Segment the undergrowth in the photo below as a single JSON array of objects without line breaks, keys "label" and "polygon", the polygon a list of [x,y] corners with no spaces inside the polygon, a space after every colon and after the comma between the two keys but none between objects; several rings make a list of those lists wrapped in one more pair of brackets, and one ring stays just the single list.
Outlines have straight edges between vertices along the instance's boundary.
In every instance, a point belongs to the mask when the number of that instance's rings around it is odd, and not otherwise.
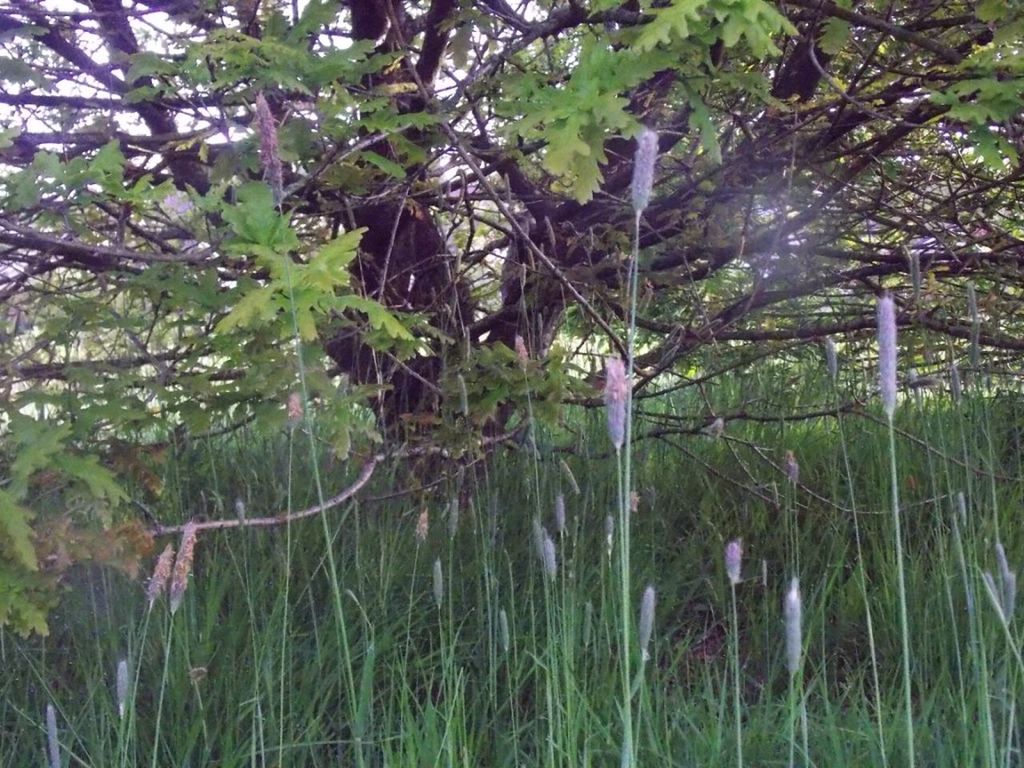
[{"label": "undergrowth", "polygon": [[[628,605],[623,605],[615,526],[620,525],[617,463],[598,413],[570,414],[561,430],[535,428],[533,440],[454,473],[428,492],[400,494],[406,475],[381,471],[355,502],[290,526],[203,534],[183,606],[172,616],[163,600],[149,610],[143,585],[102,570],[78,569],[44,639],[0,635],[0,765],[47,765],[46,705],[53,704],[63,766],[611,766],[622,760],[623,652],[628,662],[636,765],[735,766],[739,736],[745,765],[795,765],[842,766],[906,765],[908,759],[887,421],[872,404],[805,419],[729,419],[720,437],[699,433],[714,413],[771,414],[782,399],[818,411],[846,401],[816,372],[801,383],[748,380],[717,384],[709,400],[681,393],[637,402]],[[930,766],[1013,765],[1019,760],[1020,627],[1004,589],[995,545],[1005,546],[1011,571],[1021,554],[1021,406],[1018,395],[977,386],[956,404],[942,391],[906,391],[894,423],[908,615],[914,741],[919,763]],[[327,493],[347,485],[359,467],[332,459],[301,426],[277,435],[246,431],[182,448],[167,461],[164,492],[152,510],[164,523],[234,515],[239,500],[253,517],[316,504],[315,462]],[[792,689],[784,645],[782,600],[792,577],[798,577],[803,601],[803,660]],[[649,661],[641,661],[639,643],[623,644],[623,614],[634,632],[645,586],[658,594]],[[743,541],[742,581],[736,587],[736,624],[722,551],[733,538]],[[119,716],[115,671],[126,659],[130,681],[124,717]],[[738,651],[741,723],[735,722],[732,647]],[[560,493],[567,509],[564,530],[553,514]],[[542,556],[545,536],[555,544],[555,563]],[[800,467],[795,484],[787,470],[787,450]],[[806,712],[806,743],[798,736]]]}]

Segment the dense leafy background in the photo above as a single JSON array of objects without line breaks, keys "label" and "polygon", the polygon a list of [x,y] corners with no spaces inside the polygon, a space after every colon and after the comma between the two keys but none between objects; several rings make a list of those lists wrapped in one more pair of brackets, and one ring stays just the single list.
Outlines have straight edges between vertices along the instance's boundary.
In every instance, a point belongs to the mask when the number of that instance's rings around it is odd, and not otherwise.
[{"label": "dense leafy background", "polygon": [[[744,375],[820,354],[819,341],[834,335],[850,359],[861,353],[878,289],[895,290],[909,358],[922,376],[943,375],[954,360],[969,368],[987,349],[994,374],[1014,370],[1020,351],[1020,120],[1024,18],[1015,3],[942,0],[915,3],[737,0],[595,3],[319,0],[303,3],[12,0],[0,8],[0,278],[4,483],[0,490],[0,623],[42,631],[54,584],[73,561],[93,558],[129,569],[151,544],[124,498],[160,494],[158,464],[169,433],[183,440],[256,419],[268,428],[285,424],[288,394],[301,390],[336,456],[374,444],[443,445],[456,457],[480,453],[479,437],[517,426],[527,409],[553,422],[565,400],[596,403],[595,356],[622,347],[625,275],[633,218],[628,199],[634,136],[642,124],[660,131],[662,152],[653,202],[640,222],[639,385],[648,391],[702,385],[719,374]],[[739,416],[782,417],[793,403],[747,403]],[[709,403],[677,428],[697,429],[715,417]],[[513,347],[518,334],[528,349],[527,380]],[[258,95],[270,106],[272,128],[255,117]]]}]

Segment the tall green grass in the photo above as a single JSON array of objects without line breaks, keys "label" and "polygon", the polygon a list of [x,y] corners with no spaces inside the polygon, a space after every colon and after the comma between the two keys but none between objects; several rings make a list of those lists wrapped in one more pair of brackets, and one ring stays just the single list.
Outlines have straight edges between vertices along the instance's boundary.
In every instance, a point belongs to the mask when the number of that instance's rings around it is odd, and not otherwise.
[{"label": "tall green grass", "polygon": [[[46,707],[53,703],[63,766],[612,766],[623,758],[623,618],[635,629],[645,585],[657,588],[657,605],[650,661],[628,660],[633,745],[638,766],[736,765],[735,674],[738,670],[742,752],[746,765],[807,765],[829,766],[906,765],[907,756],[898,571],[893,544],[889,432],[886,417],[870,404],[857,413],[837,408],[863,385],[847,370],[833,390],[824,371],[809,368],[794,381],[782,373],[718,382],[705,399],[689,392],[638,401],[631,475],[640,505],[630,517],[629,594],[623,594],[619,557],[609,554],[605,519],[621,510],[618,465],[598,413],[570,414],[570,430],[534,429],[536,450],[508,450],[449,479],[434,495],[394,496],[395,479],[383,471],[357,502],[290,527],[205,534],[199,541],[195,571],[181,609],[172,617],[162,600],[148,613],[142,586],[107,571],[77,569],[45,639],[0,635],[0,766],[47,766]],[[1002,600],[995,544],[1004,544],[1011,568],[1022,560],[1020,451],[1024,404],[1018,394],[970,388],[958,405],[943,393],[905,394],[893,424],[903,543],[917,762],[931,766],[1015,766],[1020,748],[1018,705],[1023,674],[1019,619]],[[166,521],[231,514],[237,498],[253,516],[306,507],[348,484],[357,468],[331,460],[301,428],[284,434],[243,433],[182,448],[171,460],[157,513]],[[803,595],[803,660],[796,680],[786,670],[782,598],[794,575]],[[719,439],[698,434],[710,407],[717,414],[770,414],[837,409],[831,418],[731,420]],[[736,616],[721,554],[727,541],[743,538],[745,579],[735,587]],[[132,683],[123,720],[116,699],[116,668],[126,658]],[[554,542],[557,566],[551,575],[536,548],[535,522]],[[566,494],[567,525],[559,536],[552,513],[558,493]],[[787,483],[785,451],[800,462],[799,484]],[[415,535],[423,508],[431,521],[425,541]],[[652,427],[683,432],[642,439]],[[569,466],[581,489],[575,494],[561,462]]]}]

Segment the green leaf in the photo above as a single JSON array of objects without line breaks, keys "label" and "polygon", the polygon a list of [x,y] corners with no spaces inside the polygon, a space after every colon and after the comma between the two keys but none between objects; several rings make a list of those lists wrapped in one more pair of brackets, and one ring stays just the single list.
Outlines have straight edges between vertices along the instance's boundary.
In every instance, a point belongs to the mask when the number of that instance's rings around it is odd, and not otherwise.
[{"label": "green leaf", "polygon": [[55,605],[56,600],[51,591],[44,587],[38,574],[26,571],[17,567],[12,568],[0,558],[0,627],[9,626],[22,637],[34,632],[42,636],[49,634],[46,619],[47,612]]},{"label": "green leaf", "polygon": [[300,338],[304,341],[314,341],[318,336],[315,320],[309,306],[295,306],[295,319]]},{"label": "green leaf", "polygon": [[710,0],[678,0],[668,6],[654,11],[654,18],[643,27],[639,36],[634,44],[640,51],[649,51],[661,44],[668,44],[674,39],[685,39],[690,36],[690,23],[700,21],[702,12],[709,4]]},{"label": "green leaf", "polygon": [[299,247],[299,240],[290,226],[289,218],[278,211],[273,198],[273,193],[268,185],[260,182],[250,182],[243,185],[238,189],[236,202],[225,206],[223,216],[237,236],[240,242],[264,246],[280,253]]},{"label": "green leaf", "polygon": [[19,414],[11,417],[11,435],[16,447],[16,455],[11,467],[11,482],[9,488],[14,497],[20,499],[27,493],[29,478],[35,472],[50,466],[55,456],[63,452],[63,444],[72,431],[67,424],[54,426],[46,422],[36,420]]},{"label": "green leaf", "polygon": [[303,287],[315,288],[324,293],[332,293],[336,287],[347,286],[352,278],[348,269],[357,256],[359,243],[366,228],[360,228],[343,234],[320,249],[308,265],[300,268],[296,283]]},{"label": "green leaf", "polygon": [[252,325],[258,322],[267,322],[274,319],[277,314],[277,308],[273,301],[276,288],[272,285],[261,287],[246,293],[234,308],[216,324],[215,332],[219,334],[227,333],[236,329]]},{"label": "green leaf", "polygon": [[39,570],[32,538],[32,530],[28,522],[33,518],[32,513],[18,504],[14,495],[0,488],[0,547],[0,551],[7,557],[11,558],[22,567],[32,571]]},{"label": "green leaf", "polygon": [[831,56],[839,54],[848,41],[851,27],[849,22],[833,17],[827,20],[823,26],[823,30],[818,42],[819,46],[823,52]]},{"label": "green leaf", "polygon": [[85,483],[92,495],[98,499],[106,499],[110,502],[117,502],[126,498],[125,493],[118,484],[113,474],[99,463],[98,457],[92,456],[80,456],[65,453],[55,458],[54,464],[69,475]]},{"label": "green leaf", "polygon": [[355,295],[348,295],[338,299],[335,306],[340,309],[351,309],[361,312],[366,315],[371,327],[386,332],[391,338],[410,341],[415,339],[412,333],[385,307],[376,301]]},{"label": "green leaf", "polygon": [[172,75],[177,73],[177,67],[174,62],[167,60],[160,54],[149,51],[139,52],[129,57],[130,65],[125,75],[126,82],[130,85],[134,84],[138,79],[156,75]]},{"label": "green leaf", "polygon": [[407,175],[406,170],[403,166],[375,152],[369,151],[365,151],[361,153],[364,159],[389,175],[397,179],[405,179]]},{"label": "green leaf", "polygon": [[39,71],[20,59],[4,57],[0,57],[0,82],[23,83],[31,83],[38,87],[45,88],[48,84],[46,77]]}]

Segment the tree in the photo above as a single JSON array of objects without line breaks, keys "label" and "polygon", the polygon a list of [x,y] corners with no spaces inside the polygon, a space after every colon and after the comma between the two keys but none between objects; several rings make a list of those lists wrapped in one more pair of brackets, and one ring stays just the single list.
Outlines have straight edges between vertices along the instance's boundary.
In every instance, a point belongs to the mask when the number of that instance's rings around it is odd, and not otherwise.
[{"label": "tree", "polygon": [[[13,0],[0,11],[1,297],[7,312],[1,377],[13,482],[2,490],[0,581],[22,585],[39,573],[26,504],[33,476],[48,468],[112,504],[118,488],[103,464],[83,458],[85,440],[181,425],[194,432],[254,418],[283,421],[288,394],[305,388],[338,452],[346,453],[353,437],[477,450],[476,434],[499,435],[515,423],[527,389],[543,415],[567,397],[596,402],[570,346],[624,353],[625,279],[634,221],[628,198],[635,135],[645,125],[659,131],[661,156],[654,198],[639,222],[638,386],[700,361],[709,348],[721,369],[736,368],[776,350],[871,328],[872,294],[885,285],[896,290],[902,324],[957,340],[1019,353],[1019,287],[1005,278],[1019,270],[1020,113],[1024,63],[1016,44],[1024,19],[1020,9],[999,0],[898,3],[815,0],[679,0],[649,3],[368,0],[329,1],[99,0],[66,4]],[[0,622],[39,628],[41,614],[25,619],[0,603]],[[973,279],[980,308],[967,318],[964,279]],[[517,336],[524,340],[528,360],[515,355]]]}]

